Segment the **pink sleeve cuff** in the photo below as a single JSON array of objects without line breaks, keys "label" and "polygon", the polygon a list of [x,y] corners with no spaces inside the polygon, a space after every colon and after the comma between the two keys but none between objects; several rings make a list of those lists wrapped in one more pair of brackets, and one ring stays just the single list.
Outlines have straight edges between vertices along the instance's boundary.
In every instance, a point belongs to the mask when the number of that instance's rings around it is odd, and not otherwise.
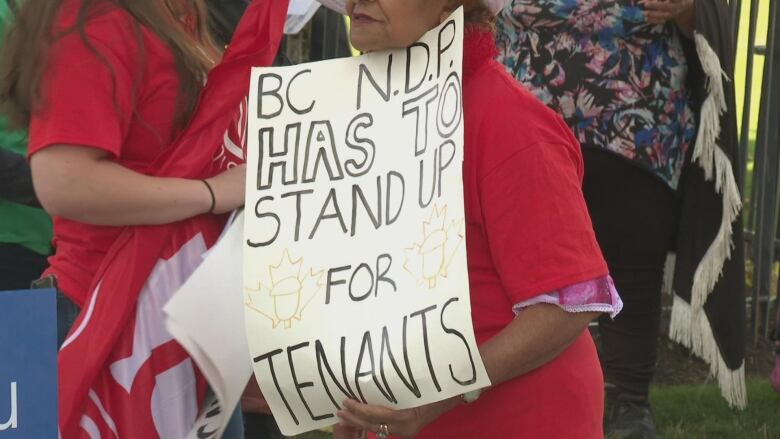
[{"label": "pink sleeve cuff", "polygon": [[572,285],[550,293],[546,293],[514,305],[513,310],[517,316],[525,308],[542,303],[553,304],[570,313],[591,312],[598,312],[607,313],[613,318],[622,310],[623,304],[610,276],[606,276]]}]

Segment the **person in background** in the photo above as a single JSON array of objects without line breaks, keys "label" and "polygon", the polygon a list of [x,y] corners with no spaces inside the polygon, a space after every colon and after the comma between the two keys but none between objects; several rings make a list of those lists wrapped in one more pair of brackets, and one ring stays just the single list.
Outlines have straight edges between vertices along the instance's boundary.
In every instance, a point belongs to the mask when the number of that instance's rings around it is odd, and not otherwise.
[{"label": "person in background", "polygon": [[[615,320],[603,317],[599,321],[601,356],[607,384],[607,435],[611,438],[654,438],[657,434],[648,398],[655,368],[667,252],[677,251],[676,266],[671,258],[666,277],[676,294],[672,316],[672,335],[712,363],[727,398],[735,405],[744,404],[743,346],[744,294],[741,228],[738,216],[740,201],[730,157],[737,157],[733,105],[733,89],[720,76],[733,77],[733,57],[727,16],[721,1],[694,0],[513,0],[497,19],[499,60],[524,87],[563,117],[582,146],[585,164],[584,192],[597,237],[626,308]],[[692,343],[695,337],[705,342]]]},{"label": "person in background", "polygon": [[596,240],[581,190],[583,167],[579,144],[561,118],[513,80],[494,58],[497,54],[493,30],[494,14],[503,2],[472,0],[350,0],[352,45],[365,52],[405,47],[442,22],[458,7],[464,6],[466,19],[463,60],[464,184],[467,252],[472,319],[481,357],[492,385],[486,389],[409,410],[397,410],[347,400],[339,413],[340,423],[335,430],[337,439],[356,438],[364,430],[384,439],[392,435],[407,438],[603,439],[603,376],[588,324],[602,314],[616,315],[621,306]]},{"label": "person in background", "polygon": [[[0,118],[0,291],[28,289],[32,281],[39,278],[47,265],[46,259],[51,252],[52,227],[50,217],[41,209],[35,194],[29,165],[26,160],[27,146],[27,136],[25,130],[10,130],[7,120]],[[14,19],[11,7],[16,5],[12,0],[0,1],[0,34],[4,34],[6,27]]]},{"label": "person in background", "polygon": [[[221,50],[214,44],[207,25],[206,8],[202,1],[172,2],[153,0],[112,1],[108,0],[24,0],[3,44],[0,71],[0,109],[18,129],[29,126],[29,151],[32,177],[40,202],[53,219],[55,251],[43,276],[58,288],[58,336],[61,345],[84,303],[99,266],[124,226],[165,224],[199,215],[225,213],[244,205],[245,166],[236,166],[203,180],[154,177],[144,173],[186,125],[209,69],[221,58]],[[233,431],[224,437],[243,437],[239,415]]]},{"label": "person in background", "polygon": [[27,139],[25,131],[10,131],[5,120],[0,119],[0,291],[28,289],[33,281],[38,279],[47,266],[47,258],[51,253],[52,224],[49,217],[40,206],[34,192],[29,164],[26,159]]}]

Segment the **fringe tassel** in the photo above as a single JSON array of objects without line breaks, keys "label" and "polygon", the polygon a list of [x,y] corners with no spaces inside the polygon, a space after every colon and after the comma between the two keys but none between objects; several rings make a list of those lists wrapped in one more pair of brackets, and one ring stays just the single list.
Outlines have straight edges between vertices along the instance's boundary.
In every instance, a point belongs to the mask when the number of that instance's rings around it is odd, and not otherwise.
[{"label": "fringe tassel", "polygon": [[726,364],[715,341],[709,320],[703,311],[694,313],[692,307],[687,302],[675,295],[672,311],[669,337],[688,348],[696,355],[704,360],[710,367],[710,372],[717,380],[722,395],[726,400],[730,407],[741,410],[747,407],[747,394],[745,377],[744,360],[739,369],[731,370]]},{"label": "fringe tassel", "polygon": [[723,82],[723,78],[728,80],[721,67],[719,58],[702,35],[698,34],[694,36],[698,55],[707,78],[708,95],[702,106],[698,135],[692,159],[703,169],[708,182],[714,179],[716,191],[723,197],[723,214],[720,228],[712,244],[705,254],[694,275],[691,297],[691,304],[695,314],[700,311],[721,275],[723,264],[730,258],[733,247],[733,224],[736,220],[742,207],[740,194],[729,158],[716,144],[721,131],[720,117],[727,109]]},{"label": "fringe tassel", "polygon": [[[730,258],[733,247],[733,226],[742,208],[741,197],[729,158],[717,144],[721,131],[720,118],[727,108],[723,79],[729,80],[723,72],[719,59],[704,36],[696,33],[694,37],[698,55],[707,79],[708,94],[702,105],[698,135],[692,158],[703,170],[707,181],[714,181],[716,192],[722,195],[723,211],[721,223],[718,233],[699,264],[694,275],[690,305],[675,294],[669,333],[671,339],[684,345],[708,364],[712,375],[717,379],[722,394],[732,408],[743,409],[747,406],[747,396],[743,363],[739,369],[731,370],[726,364],[717,345],[709,320],[703,308],[716,283],[720,279],[725,261]],[[671,254],[667,259],[664,282],[665,291],[673,292],[673,270],[675,260]]]},{"label": "fringe tassel", "polygon": [[720,122],[720,117],[727,109],[723,79],[730,80],[723,71],[718,56],[710,46],[705,37],[697,33],[694,37],[698,56],[704,72],[707,77],[707,89],[708,95],[702,105],[699,128],[693,158],[704,169],[706,178],[709,182],[713,179],[714,167],[714,154],[716,143],[721,131]]}]

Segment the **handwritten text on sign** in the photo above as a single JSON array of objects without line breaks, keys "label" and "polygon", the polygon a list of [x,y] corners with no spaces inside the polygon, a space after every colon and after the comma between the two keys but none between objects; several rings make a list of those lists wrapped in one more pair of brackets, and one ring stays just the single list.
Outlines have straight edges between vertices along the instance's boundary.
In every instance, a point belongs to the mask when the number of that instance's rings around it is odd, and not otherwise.
[{"label": "handwritten text on sign", "polygon": [[249,144],[244,257],[244,281],[247,331],[255,372],[283,433],[293,435],[337,422],[335,414],[346,397],[405,409],[450,397],[488,384],[472,331],[465,250],[465,231],[461,167],[463,156],[462,67],[462,16],[460,12],[405,50],[368,54],[363,57],[281,68],[258,68],[253,71],[249,107]]}]

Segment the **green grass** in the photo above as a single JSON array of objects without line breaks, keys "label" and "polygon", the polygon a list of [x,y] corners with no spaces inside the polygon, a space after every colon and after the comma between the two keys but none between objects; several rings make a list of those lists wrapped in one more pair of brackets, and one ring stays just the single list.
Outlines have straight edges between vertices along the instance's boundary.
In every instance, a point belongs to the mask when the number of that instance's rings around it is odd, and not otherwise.
[{"label": "green grass", "polygon": [[[660,439],[775,439],[780,438],[780,394],[774,392],[768,382],[763,379],[753,379],[748,382],[748,390],[749,406],[745,411],[739,412],[730,409],[715,385],[692,385],[655,388],[651,395],[656,421],[661,432]],[[330,439],[331,434],[323,432],[313,432],[296,437],[296,439]]]},{"label": "green grass", "polygon": [[780,438],[780,394],[775,393],[767,381],[762,379],[748,381],[748,390],[749,406],[744,412],[738,412],[731,410],[721,396],[717,387],[713,385],[689,386],[678,386],[666,388],[658,388],[653,391],[651,397],[657,423],[662,432],[661,439],[737,439],[771,439]]}]

